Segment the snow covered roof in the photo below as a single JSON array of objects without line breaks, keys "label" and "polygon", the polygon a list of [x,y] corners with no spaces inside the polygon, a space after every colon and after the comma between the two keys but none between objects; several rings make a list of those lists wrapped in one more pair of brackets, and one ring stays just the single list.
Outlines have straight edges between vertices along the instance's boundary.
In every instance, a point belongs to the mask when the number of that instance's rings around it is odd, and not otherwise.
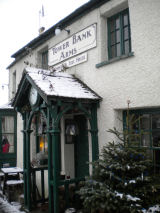
[{"label": "snow covered roof", "polygon": [[74,76],[65,72],[52,72],[48,70],[45,70],[29,67],[27,68],[26,68],[24,72],[25,72],[28,79],[30,79],[41,92],[45,93],[46,96],[61,97],[65,98],[80,99],[99,100],[102,98],[99,96],[86,85],[77,78]]},{"label": "snow covered roof", "polygon": [[7,109],[13,109],[13,106],[12,108],[11,103],[7,103],[5,104],[0,106],[0,110]]}]

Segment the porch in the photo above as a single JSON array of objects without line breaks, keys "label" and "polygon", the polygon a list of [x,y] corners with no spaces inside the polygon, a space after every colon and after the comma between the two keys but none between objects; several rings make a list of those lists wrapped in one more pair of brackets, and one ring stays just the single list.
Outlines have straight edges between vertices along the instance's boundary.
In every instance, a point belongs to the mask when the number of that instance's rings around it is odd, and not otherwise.
[{"label": "porch", "polygon": [[78,79],[66,73],[52,73],[49,71],[32,68],[27,68],[24,72],[17,92],[13,104],[17,111],[20,112],[23,118],[23,158],[24,180],[24,200],[26,208],[30,211],[39,203],[44,203],[48,198],[49,208],[49,212],[60,212],[68,207],[72,207],[75,202],[76,196],[75,192],[80,186],[81,181],[93,170],[86,162],[97,160],[98,156],[98,143],[97,110],[101,98]]}]

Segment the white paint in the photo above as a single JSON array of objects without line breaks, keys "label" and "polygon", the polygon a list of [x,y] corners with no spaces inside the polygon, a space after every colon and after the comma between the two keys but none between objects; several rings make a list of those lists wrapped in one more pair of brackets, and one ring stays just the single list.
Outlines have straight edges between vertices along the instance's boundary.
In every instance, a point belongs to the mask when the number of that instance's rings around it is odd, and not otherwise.
[{"label": "white paint", "polygon": [[65,60],[81,53],[94,47],[96,47],[96,24],[94,24],[77,33],[72,35],[71,37],[50,48],[48,54],[49,61],[48,62],[49,66],[51,66],[61,62]]}]

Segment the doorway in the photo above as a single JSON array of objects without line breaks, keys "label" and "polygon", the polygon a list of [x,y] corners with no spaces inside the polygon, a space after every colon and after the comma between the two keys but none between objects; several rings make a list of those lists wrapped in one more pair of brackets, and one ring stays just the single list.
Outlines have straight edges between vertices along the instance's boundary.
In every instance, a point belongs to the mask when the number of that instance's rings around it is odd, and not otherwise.
[{"label": "doorway", "polygon": [[89,163],[88,165],[89,159],[89,150],[88,137],[88,133],[87,120],[85,116],[83,115],[77,115],[73,117],[78,127],[78,131],[79,131],[78,135],[76,136],[75,143],[75,147],[74,145],[75,151],[74,150],[75,155],[75,177],[84,177],[87,175],[89,175]]}]

